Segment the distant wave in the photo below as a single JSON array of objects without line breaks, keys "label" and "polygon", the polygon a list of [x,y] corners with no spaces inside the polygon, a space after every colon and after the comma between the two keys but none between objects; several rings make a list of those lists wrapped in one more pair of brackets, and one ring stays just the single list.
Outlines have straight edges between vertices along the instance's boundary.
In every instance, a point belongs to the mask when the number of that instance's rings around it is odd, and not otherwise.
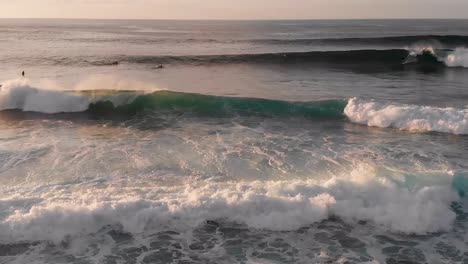
[{"label": "distant wave", "polygon": [[[46,64],[51,65],[82,67],[93,66],[117,66],[121,64],[138,64],[151,66],[155,67],[159,65],[180,65],[203,66],[227,64],[247,64],[270,65],[280,65],[297,66],[308,65],[321,67],[346,65],[349,66],[379,66],[392,67],[401,66],[407,62],[408,57],[412,55],[415,50],[429,49],[435,51],[439,51],[433,54],[441,64],[436,66],[461,67],[468,67],[468,55],[467,49],[460,48],[456,49],[437,49],[431,46],[422,45],[413,48],[403,49],[371,50],[322,51],[302,52],[290,52],[270,53],[202,55],[163,56],[129,56],[125,55],[119,56],[95,57],[62,57],[32,58],[27,62],[36,65]],[[8,58],[3,58],[3,60],[8,60]]]},{"label": "distant wave", "polygon": [[389,50],[360,50],[338,51],[324,51],[302,52],[269,53],[253,54],[214,55],[190,56],[145,56],[121,57],[120,60],[130,63],[149,64],[211,64],[244,63],[271,64],[305,64],[303,63],[315,64],[362,63],[372,63],[399,64],[409,55],[408,51],[403,49],[393,49]]},{"label": "distant wave", "polygon": [[398,36],[376,37],[335,38],[308,38],[286,39],[282,38],[262,39],[245,40],[245,42],[251,42],[260,44],[283,45],[326,45],[349,46],[365,46],[402,47],[409,46],[421,43],[429,44],[449,48],[464,47],[468,46],[468,36],[454,35],[410,35],[408,36]]},{"label": "distant wave", "polygon": [[[434,44],[434,43],[453,48],[463,46],[468,46],[468,36],[458,35],[409,35],[405,36],[394,36],[372,37],[335,38],[275,38],[241,39],[235,39],[223,38],[219,39],[211,38],[152,38],[135,36],[126,38],[124,42],[139,44],[149,44],[153,43],[158,44],[183,43],[205,44],[207,43],[224,44],[249,43],[269,45],[282,45],[286,46],[291,45],[371,45],[394,46],[407,46],[421,42]],[[115,38],[69,38],[68,41],[75,42],[85,42],[110,43],[120,40]]]},{"label": "distant wave", "polygon": [[[294,52],[238,54],[198,55],[192,55],[170,56],[163,55],[159,56],[129,56],[125,55],[117,56],[95,57],[85,57],[81,56],[73,57],[40,57],[30,58],[28,62],[36,65],[47,64],[45,65],[75,66],[116,66],[120,64],[173,65],[195,65],[240,64],[283,64],[294,65],[313,64],[317,65],[352,64],[371,64],[398,65],[402,63],[409,54],[409,51],[402,49],[392,49],[388,50],[362,50],[328,51]],[[14,61],[18,58],[10,58]],[[3,58],[4,61],[9,58]]]}]

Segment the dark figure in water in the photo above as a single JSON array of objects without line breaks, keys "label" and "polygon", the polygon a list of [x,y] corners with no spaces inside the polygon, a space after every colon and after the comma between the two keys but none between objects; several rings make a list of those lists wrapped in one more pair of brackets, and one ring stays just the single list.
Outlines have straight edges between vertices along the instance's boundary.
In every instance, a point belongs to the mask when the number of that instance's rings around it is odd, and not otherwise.
[{"label": "dark figure in water", "polygon": [[25,77],[25,73],[26,72],[22,71],[22,76]]},{"label": "dark figure in water", "polygon": [[163,69],[165,67],[162,65],[160,65],[155,68],[157,69]]},{"label": "dark figure in water", "polygon": [[439,61],[437,57],[432,51],[428,50],[423,50],[421,54],[416,56],[418,57],[417,58],[419,63],[425,65],[433,65],[439,64],[443,63]]}]

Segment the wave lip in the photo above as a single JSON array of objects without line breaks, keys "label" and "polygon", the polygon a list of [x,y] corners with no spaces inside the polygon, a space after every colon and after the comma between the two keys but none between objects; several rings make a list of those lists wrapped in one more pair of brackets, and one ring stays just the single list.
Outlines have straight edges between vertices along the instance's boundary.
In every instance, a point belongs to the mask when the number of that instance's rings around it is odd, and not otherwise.
[{"label": "wave lip", "polygon": [[458,109],[449,107],[445,108],[432,107],[428,106],[404,105],[397,105],[381,103],[373,101],[365,101],[355,98],[350,98],[344,112],[350,121],[355,123],[384,128],[391,127],[397,128],[402,130],[417,131],[430,131],[457,134],[468,134],[468,109]]}]

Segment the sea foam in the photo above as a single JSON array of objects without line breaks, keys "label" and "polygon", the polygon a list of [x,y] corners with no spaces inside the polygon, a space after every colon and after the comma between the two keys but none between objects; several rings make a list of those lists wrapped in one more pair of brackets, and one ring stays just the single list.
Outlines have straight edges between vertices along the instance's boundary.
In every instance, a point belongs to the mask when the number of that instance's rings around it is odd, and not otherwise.
[{"label": "sea foam", "polygon": [[468,67],[468,49],[460,48],[458,48],[446,57],[444,61],[447,66],[452,67]]},{"label": "sea foam", "polygon": [[468,134],[468,109],[458,109],[449,107],[443,108],[426,106],[406,105],[400,105],[361,100],[357,98],[351,98],[344,111],[345,114],[351,122],[378,127],[392,127],[404,130],[417,131],[431,131],[458,134]]},{"label": "sea foam", "polygon": [[78,112],[85,111],[89,105],[89,100],[85,97],[59,91],[40,89],[32,87],[27,80],[14,80],[10,81],[4,82],[0,88],[0,110],[13,109],[19,109],[25,111],[30,111],[46,113],[48,114],[64,112]]},{"label": "sea foam", "polygon": [[[19,210],[10,210],[0,223],[0,239],[6,242],[29,240],[45,240],[59,242],[66,238],[92,234],[109,225],[119,225],[127,232],[134,234],[152,233],[167,230],[187,231],[199,226],[208,220],[233,222],[245,225],[250,228],[277,231],[292,231],[336,216],[351,224],[362,220],[389,231],[416,234],[422,234],[450,230],[456,216],[449,205],[459,199],[455,191],[448,185],[428,186],[412,190],[398,185],[384,178],[376,176],[374,172],[363,167],[350,172],[348,178],[334,177],[326,181],[306,180],[236,182],[215,183],[211,182],[192,182],[186,185],[166,187],[156,186],[150,190],[141,189],[132,191],[127,188],[123,194],[122,189],[111,184],[107,187],[100,186],[98,190],[91,186],[81,185],[78,189],[70,185],[56,186],[41,189],[43,193],[37,203],[30,208]],[[13,199],[1,201],[4,205],[16,203]]]}]

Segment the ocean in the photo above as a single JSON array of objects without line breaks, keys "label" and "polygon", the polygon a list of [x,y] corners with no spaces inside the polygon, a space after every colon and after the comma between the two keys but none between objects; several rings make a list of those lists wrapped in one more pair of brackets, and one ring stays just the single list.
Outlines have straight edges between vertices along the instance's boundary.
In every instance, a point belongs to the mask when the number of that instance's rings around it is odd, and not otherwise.
[{"label": "ocean", "polygon": [[468,55],[468,20],[347,20],[263,21],[51,20],[0,19],[0,263],[145,263],[366,263],[370,264],[423,263],[468,263]]}]

